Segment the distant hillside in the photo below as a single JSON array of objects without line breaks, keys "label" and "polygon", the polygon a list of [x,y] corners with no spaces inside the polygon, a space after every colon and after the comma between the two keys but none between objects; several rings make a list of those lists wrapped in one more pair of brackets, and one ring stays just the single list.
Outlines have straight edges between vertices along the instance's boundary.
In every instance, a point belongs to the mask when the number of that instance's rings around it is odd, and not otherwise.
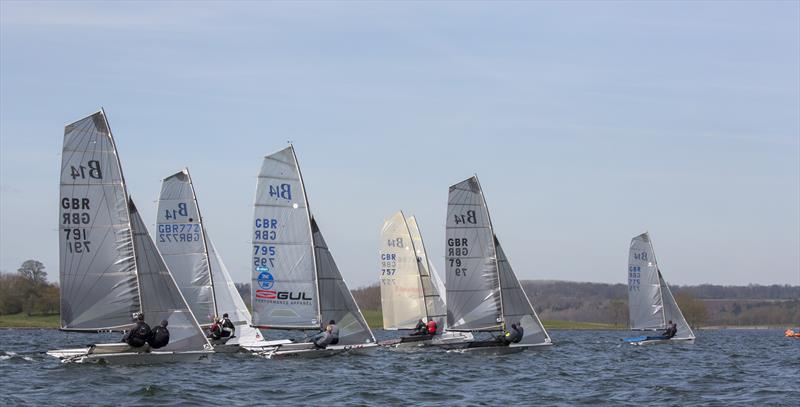
[{"label": "distant hillside", "polygon": [[[779,285],[763,286],[758,285],[738,286],[701,285],[697,286],[671,286],[672,290],[687,319],[694,325],[788,325],[800,323],[800,286]],[[522,284],[541,319],[615,324],[622,327],[627,326],[627,286],[623,284],[614,284],[556,281],[522,280]],[[380,309],[380,287],[376,284],[352,290],[354,297],[363,309]]]}]

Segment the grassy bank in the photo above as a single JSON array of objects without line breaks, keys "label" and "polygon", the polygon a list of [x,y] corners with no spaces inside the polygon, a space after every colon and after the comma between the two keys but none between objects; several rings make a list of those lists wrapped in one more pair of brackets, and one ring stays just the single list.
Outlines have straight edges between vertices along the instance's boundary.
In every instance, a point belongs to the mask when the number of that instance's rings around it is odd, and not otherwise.
[{"label": "grassy bank", "polygon": [[59,328],[60,322],[58,314],[48,315],[39,315],[29,316],[23,313],[18,314],[4,315],[0,315],[0,328]]}]

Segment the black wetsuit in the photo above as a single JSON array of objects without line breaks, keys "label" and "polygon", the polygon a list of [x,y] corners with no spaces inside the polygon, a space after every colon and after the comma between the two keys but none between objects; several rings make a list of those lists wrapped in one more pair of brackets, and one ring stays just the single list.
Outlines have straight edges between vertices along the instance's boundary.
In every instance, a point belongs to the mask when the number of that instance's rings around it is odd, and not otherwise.
[{"label": "black wetsuit", "polygon": [[415,327],[413,332],[410,334],[414,336],[419,335],[426,335],[427,333],[427,327],[425,323],[421,321],[419,321]]},{"label": "black wetsuit", "polygon": [[233,337],[235,332],[235,327],[231,320],[227,318],[224,318],[222,323],[221,326],[221,337]]},{"label": "black wetsuit", "polygon": [[162,326],[158,326],[152,330],[151,336],[148,341],[150,347],[156,349],[161,348],[165,346],[169,343],[170,336],[169,332],[167,328]]},{"label": "black wetsuit", "polygon": [[148,324],[143,321],[138,321],[134,327],[123,337],[123,341],[127,343],[133,347],[140,347],[145,345],[150,337],[151,333],[151,329]]},{"label": "black wetsuit", "polygon": [[522,339],[524,335],[524,328],[520,325],[518,325],[517,328],[518,335],[517,336],[512,342],[515,343],[519,343]]}]

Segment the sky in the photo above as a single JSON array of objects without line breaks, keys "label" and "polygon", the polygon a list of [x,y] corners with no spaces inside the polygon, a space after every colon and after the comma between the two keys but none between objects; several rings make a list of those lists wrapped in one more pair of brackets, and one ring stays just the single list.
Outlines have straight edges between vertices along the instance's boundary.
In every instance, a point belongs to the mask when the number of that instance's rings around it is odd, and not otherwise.
[{"label": "sky", "polygon": [[235,281],[249,281],[253,205],[257,173],[264,156],[295,143],[312,211],[350,288],[378,282],[378,237],[383,221],[398,210],[417,216],[433,264],[443,273],[447,187],[478,173],[498,236],[518,278],[626,283],[629,239],[649,230],[664,276],[670,284],[800,284],[800,1],[724,2],[228,2],[28,2],[0,1],[0,270],[13,273],[25,259],[42,260],[54,282],[58,273],[58,185],[64,126],[104,107],[116,140],[128,187],[152,233],[161,179],[186,166],[190,169],[207,228]]}]

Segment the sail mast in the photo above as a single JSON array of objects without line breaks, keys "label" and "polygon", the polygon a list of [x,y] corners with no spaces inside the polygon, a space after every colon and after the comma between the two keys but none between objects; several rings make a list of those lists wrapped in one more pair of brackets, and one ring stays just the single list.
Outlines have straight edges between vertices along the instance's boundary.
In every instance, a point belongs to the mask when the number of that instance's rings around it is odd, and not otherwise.
[{"label": "sail mast", "polygon": [[[113,150],[115,156],[124,195],[127,199],[131,199],[128,193],[126,183],[122,169],[121,161],[113,134],[106,114],[102,106],[100,110],[107,129],[109,133],[109,137]],[[138,261],[138,257],[136,251],[136,245],[132,243],[134,269],[136,278],[140,313],[144,308],[144,301],[140,292],[140,285]],[[134,236],[131,218],[130,208],[128,208],[128,229],[131,240],[133,243]]]},{"label": "sail mast", "polygon": [[[654,247],[652,243],[652,239],[649,235],[648,231],[645,232],[648,238],[648,243],[650,247],[653,258],[653,263],[656,268],[657,274],[660,280],[663,280],[663,278],[659,268],[655,253]],[[664,302],[663,293],[661,288],[661,284],[659,284],[658,289],[658,293],[660,300],[661,298],[662,310],[661,314],[662,320],[662,327],[666,327],[666,313],[664,307]]]},{"label": "sail mast", "polygon": [[321,301],[319,285],[318,267],[316,255],[316,244],[313,237],[313,232],[311,224],[312,220],[309,201],[307,195],[302,174],[293,144],[290,143],[289,145],[300,182],[301,190],[304,198],[308,222],[308,230],[312,248],[311,252],[312,256],[312,261],[314,273],[316,295],[317,301],[317,319],[321,330],[325,323],[322,321],[321,308]]},{"label": "sail mast", "polygon": [[215,318],[219,318],[220,316],[216,298],[216,289],[211,268],[212,267],[208,249],[207,237],[205,225],[203,221],[202,216],[192,179],[188,168],[184,168],[184,172],[186,173],[191,192],[194,205],[197,211],[198,221],[200,225],[203,245],[203,250],[207,263],[212,295],[212,305]]},{"label": "sail mast", "polygon": [[[500,269],[497,253],[497,240],[493,228],[490,215],[483,191],[476,173],[474,177],[478,185],[478,189],[483,202],[483,206],[486,216],[492,239],[492,243],[494,250],[494,260],[498,282],[498,289],[500,305],[500,315],[503,320],[497,322],[503,323],[505,322],[503,300],[502,285]],[[503,325],[501,325],[500,330],[503,331]]]}]

